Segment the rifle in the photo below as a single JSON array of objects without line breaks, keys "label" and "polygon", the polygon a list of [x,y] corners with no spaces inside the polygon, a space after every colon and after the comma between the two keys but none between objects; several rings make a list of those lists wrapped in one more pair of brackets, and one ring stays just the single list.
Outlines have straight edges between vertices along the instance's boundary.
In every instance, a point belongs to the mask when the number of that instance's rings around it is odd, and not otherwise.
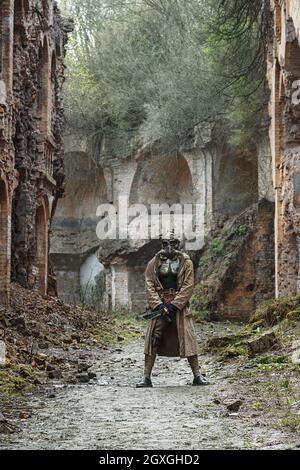
[{"label": "rifle", "polygon": [[145,320],[152,320],[163,316],[167,316],[166,317],[171,324],[172,321],[168,314],[168,309],[164,306],[160,307],[159,307],[154,310],[151,311],[147,310],[143,313],[141,317]]}]

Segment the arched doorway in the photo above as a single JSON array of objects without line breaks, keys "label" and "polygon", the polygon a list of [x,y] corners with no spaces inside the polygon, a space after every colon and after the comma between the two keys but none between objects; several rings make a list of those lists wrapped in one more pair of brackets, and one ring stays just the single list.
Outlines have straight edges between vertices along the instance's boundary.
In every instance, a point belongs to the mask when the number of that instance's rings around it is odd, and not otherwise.
[{"label": "arched doorway", "polygon": [[81,304],[91,307],[100,312],[103,306],[103,300],[105,289],[105,270],[103,264],[98,261],[97,256],[97,251],[89,254],[84,259],[80,267],[80,296]]},{"label": "arched doorway", "polygon": [[154,156],[151,158],[140,162],[136,171],[130,193],[129,201],[131,204],[138,203],[146,204],[159,203],[175,204],[176,203],[191,203],[193,200],[193,193],[192,178],[188,164],[186,160],[181,154],[174,156],[166,156],[162,157]]},{"label": "arched doorway", "polygon": [[188,235],[186,229],[192,226],[192,220],[189,226],[184,221],[183,217],[187,210],[193,208],[195,213],[195,195],[193,191],[193,182],[190,168],[185,157],[180,154],[173,156],[153,156],[139,162],[131,187],[129,197],[129,205],[141,204],[148,209],[148,235],[153,239],[158,238],[160,230],[174,229],[177,235],[182,237],[184,229],[186,231],[185,235]]},{"label": "arched doorway", "polygon": [[[65,197],[58,200],[54,218],[51,224],[51,252],[50,257],[56,277],[58,294],[61,299],[69,303],[74,303],[89,300],[96,289],[94,279],[97,275],[98,262],[95,254],[100,242],[97,236],[96,229],[99,220],[96,214],[97,207],[107,200],[107,188],[103,168],[98,164],[92,161],[87,152],[81,151],[66,151],[65,156],[65,170],[66,176]],[[97,292],[96,301],[100,301],[99,292]],[[99,283],[103,282],[99,278]],[[90,280],[91,271],[92,275]]]},{"label": "arched doorway", "polygon": [[[153,156],[139,162],[130,191],[129,200],[129,205],[138,204],[144,204],[150,212],[151,204],[161,206],[161,214],[166,214],[159,218],[162,220],[173,213],[175,204],[181,206],[182,214],[184,213],[184,204],[193,204],[194,200],[192,176],[188,163],[184,156],[180,154],[174,156]],[[144,243],[137,249],[129,254],[126,264],[117,268],[127,275],[127,280],[126,287],[128,290],[127,298],[133,312],[142,312],[146,307],[145,284],[145,279],[144,275],[147,264],[150,260],[160,248],[160,241],[155,236],[150,240],[144,240]],[[170,222],[170,228],[172,228],[173,217],[171,215]],[[151,230],[151,237],[156,234]],[[116,266],[114,270],[118,275]],[[160,228],[164,227],[161,222]]]}]

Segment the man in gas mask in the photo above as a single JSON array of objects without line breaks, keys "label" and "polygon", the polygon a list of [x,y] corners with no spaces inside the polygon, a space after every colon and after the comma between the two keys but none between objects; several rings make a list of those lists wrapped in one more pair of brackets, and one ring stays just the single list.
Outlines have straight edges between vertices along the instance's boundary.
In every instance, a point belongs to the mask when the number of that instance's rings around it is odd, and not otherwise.
[{"label": "man in gas mask", "polygon": [[207,379],[200,372],[198,358],[198,346],[192,313],[189,307],[189,300],[192,295],[194,287],[194,277],[193,264],[189,256],[179,250],[180,242],[172,233],[170,236],[161,240],[162,248],[149,262],[145,272],[146,290],[148,303],[151,310],[163,312],[161,316],[151,320],[148,326],[145,339],[145,356],[144,377],[136,386],[137,388],[152,387],[151,374],[157,356],[186,357],[194,375],[193,385],[208,385]]}]

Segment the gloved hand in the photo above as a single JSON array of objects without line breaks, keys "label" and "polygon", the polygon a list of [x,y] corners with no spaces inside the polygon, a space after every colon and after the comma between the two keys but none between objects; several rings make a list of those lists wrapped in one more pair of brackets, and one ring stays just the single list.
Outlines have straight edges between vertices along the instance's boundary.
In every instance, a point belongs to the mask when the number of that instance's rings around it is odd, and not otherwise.
[{"label": "gloved hand", "polygon": [[154,310],[151,311],[154,312],[155,312],[163,308],[164,306],[164,304],[163,303],[159,304]]},{"label": "gloved hand", "polygon": [[174,324],[176,321],[176,315],[177,307],[175,306],[171,303],[170,303],[165,306],[167,307],[169,314],[169,316]]},{"label": "gloved hand", "polygon": [[172,313],[176,313],[177,309],[177,307],[171,303],[168,303],[166,306],[169,312]]}]

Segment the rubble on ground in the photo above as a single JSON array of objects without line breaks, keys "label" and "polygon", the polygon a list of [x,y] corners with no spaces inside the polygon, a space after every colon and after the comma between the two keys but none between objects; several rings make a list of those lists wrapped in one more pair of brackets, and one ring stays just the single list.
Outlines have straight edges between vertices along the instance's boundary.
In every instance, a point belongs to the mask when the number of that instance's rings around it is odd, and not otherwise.
[{"label": "rubble on ground", "polygon": [[[4,412],[2,404],[5,397],[13,397],[31,392],[36,388],[44,387],[48,382],[62,381],[66,383],[86,383],[96,379],[96,374],[91,370],[94,360],[98,359],[111,344],[119,344],[121,332],[124,341],[129,338],[140,337],[141,331],[136,325],[126,324],[126,320],[87,309],[77,305],[69,305],[54,297],[43,297],[31,290],[25,289],[17,284],[12,284],[11,303],[9,307],[1,307],[0,314],[0,409]],[[0,432],[6,432],[13,431],[2,416],[0,426]]]}]

